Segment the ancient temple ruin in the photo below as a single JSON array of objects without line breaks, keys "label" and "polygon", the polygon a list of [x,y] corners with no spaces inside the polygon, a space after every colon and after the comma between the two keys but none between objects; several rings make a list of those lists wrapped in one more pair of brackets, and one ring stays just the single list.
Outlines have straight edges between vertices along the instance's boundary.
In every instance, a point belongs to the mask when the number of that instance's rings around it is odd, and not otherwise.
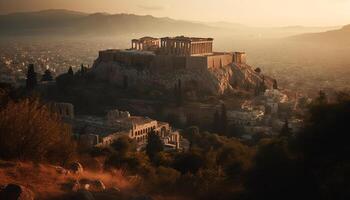
[{"label": "ancient temple ruin", "polygon": [[95,62],[115,62],[123,66],[128,66],[132,67],[139,66],[157,71],[174,69],[201,70],[206,70],[212,68],[220,68],[234,63],[241,64],[246,64],[246,57],[244,52],[213,52],[213,38],[204,38],[192,37],[178,36],[176,37],[165,37],[161,38],[145,37],[131,40],[131,48],[123,50],[113,49],[104,50],[99,52],[99,57]]},{"label": "ancient temple ruin", "polygon": [[161,38],[145,37],[138,39],[133,39],[131,42],[131,49],[145,51],[154,51],[158,50],[157,53],[164,55],[192,56],[195,55],[211,55],[213,52],[213,38],[202,38],[192,37],[179,36],[175,37],[165,37]]},{"label": "ancient temple ruin", "polygon": [[213,39],[211,38],[199,38],[189,37],[179,36],[177,37],[167,37],[161,38],[160,49],[159,53],[161,54],[168,55],[190,56],[197,55],[211,55],[213,52]]},{"label": "ancient temple ruin", "polygon": [[131,49],[138,50],[150,51],[154,51],[158,49],[160,44],[160,39],[151,37],[142,37],[144,38],[137,39],[133,39],[131,42]]}]

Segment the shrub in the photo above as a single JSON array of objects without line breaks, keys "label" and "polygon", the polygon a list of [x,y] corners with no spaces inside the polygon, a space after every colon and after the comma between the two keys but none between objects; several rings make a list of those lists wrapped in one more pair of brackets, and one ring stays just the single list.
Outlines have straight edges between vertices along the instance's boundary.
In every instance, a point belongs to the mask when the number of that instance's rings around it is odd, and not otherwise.
[{"label": "shrub", "polygon": [[58,116],[51,113],[47,107],[39,103],[39,100],[32,100],[26,99],[18,102],[18,103],[11,101],[0,111],[0,158],[7,159],[14,159],[25,160],[58,162],[63,164],[69,160],[75,151],[75,146],[71,137],[71,131],[69,127],[61,122]]}]

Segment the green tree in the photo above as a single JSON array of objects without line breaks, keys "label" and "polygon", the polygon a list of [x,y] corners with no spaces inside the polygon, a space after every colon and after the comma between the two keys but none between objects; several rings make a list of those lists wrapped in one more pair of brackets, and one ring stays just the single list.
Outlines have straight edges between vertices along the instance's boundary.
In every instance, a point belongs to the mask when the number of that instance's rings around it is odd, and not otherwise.
[{"label": "green tree", "polygon": [[129,85],[128,81],[128,77],[129,76],[125,75],[123,77],[123,88],[126,89],[127,89]]},{"label": "green tree", "polygon": [[134,148],[135,150],[135,144],[133,144],[133,143],[128,136],[122,136],[113,142],[111,146],[112,146],[112,148],[120,154],[120,155],[125,156],[128,152],[133,150]]},{"label": "green tree", "polygon": [[146,148],[146,153],[150,159],[150,160],[154,160],[153,159],[159,152],[163,151],[163,144],[159,136],[153,131],[148,135],[148,136]]},{"label": "green tree", "polygon": [[221,109],[220,124],[220,128],[219,126],[220,133],[226,135],[227,131],[228,124],[227,113],[227,112],[225,104],[222,104]]},{"label": "green tree", "polygon": [[276,200],[281,199],[291,200],[300,199],[318,199],[309,194],[314,190],[314,185],[307,179],[308,174],[304,174],[303,170],[303,166],[299,164],[297,160],[293,159],[290,154],[287,141],[282,139],[276,139],[274,140],[268,140],[260,143],[254,161],[253,168],[248,173],[245,184],[251,198],[259,200],[270,199]]},{"label": "green tree", "polygon": [[213,121],[212,130],[214,133],[218,133],[220,130],[220,115],[217,109],[214,114]]},{"label": "green tree", "polygon": [[73,76],[74,74],[72,67],[70,66],[67,73],[68,75]]},{"label": "green tree", "polygon": [[42,77],[41,81],[52,81],[53,79],[52,74],[51,76],[51,72],[48,68],[47,71],[46,69]]},{"label": "green tree", "polygon": [[37,75],[34,68],[34,64],[29,64],[28,67],[27,75],[26,84],[26,88],[30,90],[36,87],[37,83]]},{"label": "green tree", "polygon": [[192,148],[193,147],[195,142],[197,141],[200,136],[199,129],[197,126],[192,126],[188,128],[184,131],[184,136],[190,143],[190,148]]},{"label": "green tree", "polygon": [[174,91],[175,101],[176,99],[176,104],[179,106],[183,105],[183,97],[182,84],[181,79],[179,79],[177,84],[175,84]]},{"label": "green tree", "polygon": [[84,64],[81,64],[80,70],[79,73],[82,78],[85,74],[86,75],[87,70],[88,71],[87,67],[84,66]]},{"label": "green tree", "polygon": [[0,111],[0,158],[5,159],[31,160],[34,161],[44,161],[63,164],[67,163],[71,157],[75,152],[75,144],[72,140],[71,130],[68,125],[61,122],[59,116],[50,112],[49,108],[43,105],[37,100],[24,99],[18,102],[9,102],[5,108]]},{"label": "green tree", "polygon": [[289,128],[289,123],[288,119],[285,119],[285,122],[280,132],[279,136],[282,137],[290,137],[292,134],[290,126]]},{"label": "green tree", "polygon": [[327,94],[323,91],[321,89],[319,92],[319,96],[315,99],[315,103],[318,104],[327,104],[328,102]]},{"label": "green tree", "polygon": [[277,80],[275,78],[273,81],[273,89],[278,89],[278,87]]},{"label": "green tree", "polygon": [[195,151],[190,151],[192,152],[188,152],[177,154],[174,161],[174,168],[181,172],[183,174],[190,173],[194,174],[200,169],[204,167],[205,167],[205,159],[200,153]]}]

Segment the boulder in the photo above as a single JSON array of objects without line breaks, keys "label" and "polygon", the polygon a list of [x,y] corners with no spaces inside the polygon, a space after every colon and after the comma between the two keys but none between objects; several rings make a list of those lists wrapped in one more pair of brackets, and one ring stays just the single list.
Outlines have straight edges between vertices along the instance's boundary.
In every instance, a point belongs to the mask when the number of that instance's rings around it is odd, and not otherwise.
[{"label": "boulder", "polygon": [[68,175],[69,173],[69,171],[65,169],[64,168],[59,166],[55,166],[55,169],[57,173],[64,175]]},{"label": "boulder", "polygon": [[75,194],[74,194],[72,199],[77,200],[95,200],[95,199],[91,192],[90,192],[86,190],[80,190]]},{"label": "boulder", "polygon": [[71,185],[71,190],[75,192],[81,189],[81,186],[79,182],[78,181],[74,181]]},{"label": "boulder", "polygon": [[0,199],[9,200],[34,200],[34,193],[29,189],[21,185],[13,184],[8,184],[0,193]]},{"label": "boulder", "polygon": [[84,170],[83,171],[83,167],[79,162],[75,162],[71,164],[70,169],[73,173],[78,174],[83,172]]},{"label": "boulder", "polygon": [[145,195],[141,195],[139,196],[134,197],[130,200],[153,200],[153,198],[149,196]]},{"label": "boulder", "polygon": [[90,185],[90,189],[93,191],[96,191],[100,192],[105,190],[106,188],[104,184],[101,180],[95,180],[93,181],[92,181]]},{"label": "boulder", "polygon": [[119,188],[114,186],[114,187],[109,188],[107,192],[117,194],[119,194],[121,191]]}]

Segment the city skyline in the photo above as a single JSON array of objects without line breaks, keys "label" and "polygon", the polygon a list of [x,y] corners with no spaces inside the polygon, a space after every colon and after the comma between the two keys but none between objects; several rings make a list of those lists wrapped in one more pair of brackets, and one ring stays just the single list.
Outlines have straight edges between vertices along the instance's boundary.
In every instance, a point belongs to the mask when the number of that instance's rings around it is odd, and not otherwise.
[{"label": "city skyline", "polygon": [[244,24],[254,26],[293,26],[297,25],[308,26],[336,26],[350,24],[350,0],[310,0],[306,2],[301,0],[264,0],[220,0],[215,2],[207,0],[193,0],[189,1],[179,0],[167,0],[166,2],[161,0],[151,0],[147,1],[141,0],[101,0],[97,1],[91,0],[78,0],[74,1],[62,0],[42,1],[44,0],[0,0],[0,14],[6,14],[16,12],[24,12],[51,9],[65,9],[90,13],[101,12],[106,12],[111,14],[120,13],[131,13],[139,15],[152,15],[158,17],[168,17],[176,19],[194,21],[212,22],[221,21]]}]

